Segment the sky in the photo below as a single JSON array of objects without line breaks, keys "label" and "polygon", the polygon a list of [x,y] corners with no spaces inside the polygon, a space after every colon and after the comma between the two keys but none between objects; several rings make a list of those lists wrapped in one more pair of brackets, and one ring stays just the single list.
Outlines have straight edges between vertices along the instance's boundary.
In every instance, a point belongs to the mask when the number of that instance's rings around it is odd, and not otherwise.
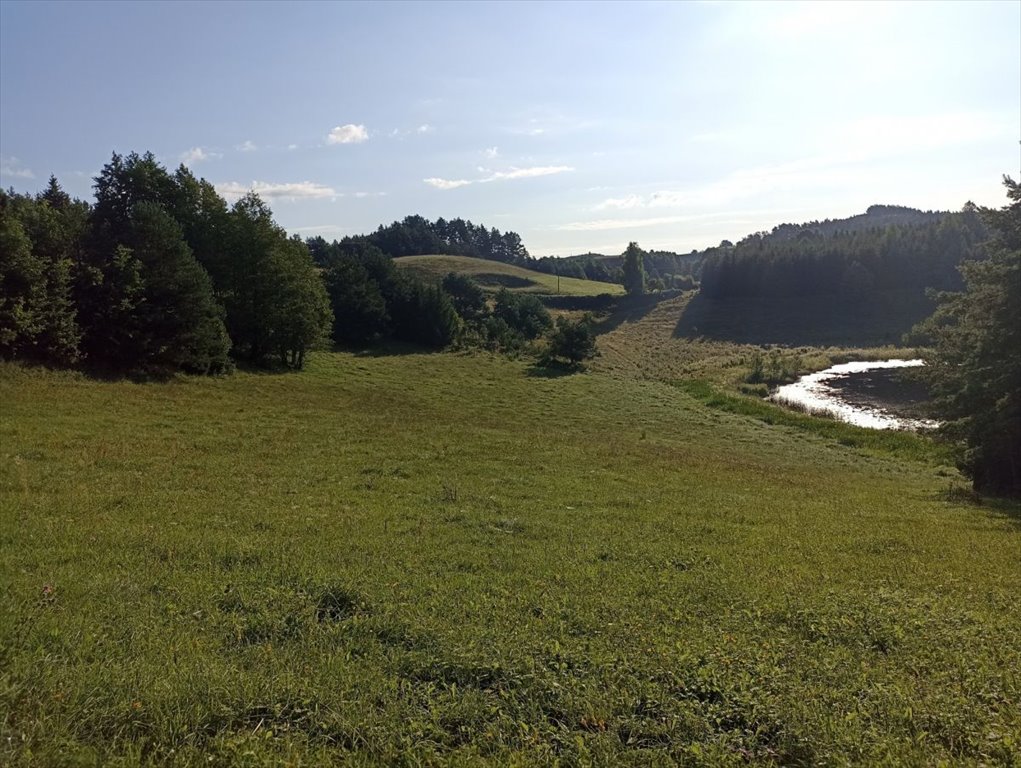
[{"label": "sky", "polygon": [[690,252],[776,225],[857,215],[874,203],[906,205],[926,210],[957,210],[967,201],[998,207],[1006,203],[1001,176],[1021,174],[1021,2],[811,2],[513,3],[23,2],[0,0],[0,187],[36,193],[53,173],[72,195],[91,200],[93,178],[114,153],[151,151],[171,170],[182,162],[232,200],[252,188],[270,204],[278,223],[292,233],[329,239],[363,233],[411,214],[461,219],[519,233],[533,256],[622,252],[631,240],[644,248]]}]

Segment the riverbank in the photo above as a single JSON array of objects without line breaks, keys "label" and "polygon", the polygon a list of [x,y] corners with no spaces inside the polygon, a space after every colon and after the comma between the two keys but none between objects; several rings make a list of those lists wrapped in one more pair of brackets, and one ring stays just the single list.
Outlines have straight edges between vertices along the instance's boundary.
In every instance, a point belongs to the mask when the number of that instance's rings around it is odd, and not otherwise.
[{"label": "riverbank", "polygon": [[818,415],[826,415],[859,426],[875,429],[934,429],[939,423],[923,416],[925,406],[928,401],[928,393],[923,382],[916,377],[904,377],[904,371],[924,366],[922,359],[892,359],[883,361],[856,361],[839,364],[801,377],[794,383],[778,387],[768,398],[773,402]]}]

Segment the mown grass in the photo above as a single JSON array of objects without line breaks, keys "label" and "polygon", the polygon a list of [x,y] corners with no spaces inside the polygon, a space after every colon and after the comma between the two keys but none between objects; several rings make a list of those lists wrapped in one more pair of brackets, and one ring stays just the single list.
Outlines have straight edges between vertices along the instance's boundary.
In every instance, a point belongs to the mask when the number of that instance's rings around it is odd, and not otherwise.
[{"label": "mown grass", "polygon": [[702,396],[665,383],[594,373],[546,378],[530,376],[527,364],[488,356],[320,354],[299,374],[259,374],[147,384],[93,381],[77,375],[0,365],[0,764],[323,765],[541,764],[662,765],[1016,764],[1021,746],[1021,525],[1014,509],[946,492],[951,480],[921,455],[862,451],[829,436],[706,405]]},{"label": "mown grass", "polygon": [[495,292],[504,287],[513,292],[524,292],[545,295],[576,296],[596,296],[602,294],[623,295],[625,289],[619,284],[556,276],[504,263],[461,256],[436,255],[402,257],[394,260],[398,267],[406,269],[427,280],[440,280],[450,272],[468,275],[480,283],[485,290]]}]

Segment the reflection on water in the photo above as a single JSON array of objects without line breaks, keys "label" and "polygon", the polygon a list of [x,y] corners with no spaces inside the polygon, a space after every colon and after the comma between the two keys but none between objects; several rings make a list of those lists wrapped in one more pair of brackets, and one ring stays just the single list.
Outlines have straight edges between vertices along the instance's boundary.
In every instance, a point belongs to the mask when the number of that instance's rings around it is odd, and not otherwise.
[{"label": "reflection on water", "polygon": [[769,398],[775,402],[794,406],[816,414],[824,414],[858,426],[879,429],[908,429],[933,428],[939,426],[938,422],[922,418],[910,417],[893,411],[901,406],[912,406],[924,401],[925,395],[914,386],[897,381],[893,375],[895,369],[922,366],[925,362],[919,359],[909,360],[892,359],[885,361],[855,362],[838,365],[803,377],[793,384],[780,387]]}]

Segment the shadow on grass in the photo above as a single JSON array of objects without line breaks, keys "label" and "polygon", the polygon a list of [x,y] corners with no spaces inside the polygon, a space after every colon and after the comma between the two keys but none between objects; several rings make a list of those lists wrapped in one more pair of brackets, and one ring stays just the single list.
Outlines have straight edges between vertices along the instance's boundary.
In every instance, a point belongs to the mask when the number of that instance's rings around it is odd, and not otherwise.
[{"label": "shadow on grass", "polygon": [[793,346],[878,346],[898,343],[914,324],[931,314],[933,305],[923,294],[905,291],[885,291],[860,300],[841,299],[831,296],[709,298],[700,293],[692,297],[683,310],[674,332],[674,338],[701,338],[759,345],[782,344]]},{"label": "shadow on grass", "polygon": [[555,379],[574,375],[582,373],[586,370],[583,364],[570,364],[557,361],[538,361],[527,368],[527,376],[532,378]]},{"label": "shadow on grass", "polygon": [[24,366],[48,371],[73,370],[92,380],[107,383],[129,382],[137,384],[163,384],[179,379],[195,377],[223,376],[230,375],[231,371],[226,371],[208,374],[168,370],[136,371],[121,370],[113,367],[83,364],[67,368],[29,362],[21,361]]},{"label": "shadow on grass", "polygon": [[381,358],[412,355],[433,354],[439,353],[444,350],[435,348],[397,341],[385,341],[369,346],[337,346],[335,350],[353,353],[356,357],[371,358]]},{"label": "shadow on grass", "polygon": [[594,328],[596,335],[601,335],[611,332],[625,322],[633,323],[639,321],[653,310],[660,302],[680,296],[684,291],[676,290],[671,290],[637,296],[626,296],[617,298],[613,303],[608,316],[595,324]]},{"label": "shadow on grass", "polygon": [[946,487],[942,488],[929,498],[955,505],[972,508],[976,512],[985,512],[986,516],[996,520],[1006,519],[1021,530],[1021,498],[1017,498],[985,495],[976,491],[968,483],[951,480]]},{"label": "shadow on grass", "polygon": [[481,273],[471,276],[476,282],[485,287],[494,287],[498,288],[502,287],[510,289],[524,289],[538,287],[542,287],[539,283],[533,280],[519,276],[495,273]]},{"label": "shadow on grass", "polygon": [[982,497],[981,506],[988,511],[989,515],[995,518],[1007,518],[1016,528],[1021,529],[1021,498],[986,497]]}]

